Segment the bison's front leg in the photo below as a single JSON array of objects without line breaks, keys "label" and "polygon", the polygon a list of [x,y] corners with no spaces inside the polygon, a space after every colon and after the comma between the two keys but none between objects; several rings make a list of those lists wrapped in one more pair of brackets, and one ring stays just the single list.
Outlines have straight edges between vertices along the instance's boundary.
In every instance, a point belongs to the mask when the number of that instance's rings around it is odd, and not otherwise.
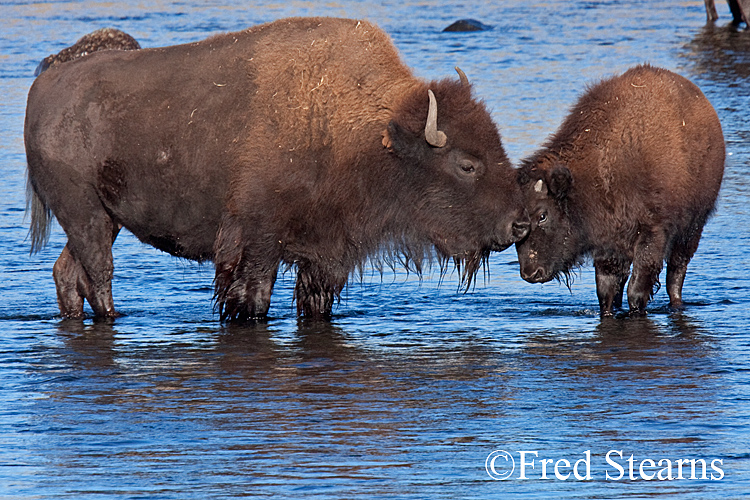
[{"label": "bison's front leg", "polygon": [[277,273],[278,265],[271,265],[267,266],[241,260],[235,263],[220,261],[216,261],[215,288],[215,295],[216,307],[222,321],[236,321],[261,320],[266,318],[270,307],[272,293]]},{"label": "bison's front leg", "polygon": [[627,291],[630,314],[636,316],[645,314],[646,305],[653,295],[655,286],[659,283],[659,277],[663,264],[666,245],[666,238],[663,232],[658,229],[645,228],[641,230],[635,245],[632,276]]},{"label": "bison's front leg", "polygon": [[280,260],[273,248],[265,247],[261,250],[259,246],[243,245],[242,231],[225,223],[220,231],[215,248],[215,268],[214,293],[215,305],[222,321],[236,321],[261,320],[267,317]]},{"label": "bison's front leg", "polygon": [[594,261],[597,293],[599,301],[601,316],[613,316],[614,312],[614,308],[620,308],[622,305],[624,287],[629,275],[630,262],[627,259],[615,257],[599,259]]},{"label": "bison's front leg", "polygon": [[309,263],[298,263],[297,279],[295,290],[295,297],[297,304],[297,312],[299,316],[314,320],[331,320],[334,301],[338,298],[346,283],[347,275],[337,276],[333,273],[327,272]]}]

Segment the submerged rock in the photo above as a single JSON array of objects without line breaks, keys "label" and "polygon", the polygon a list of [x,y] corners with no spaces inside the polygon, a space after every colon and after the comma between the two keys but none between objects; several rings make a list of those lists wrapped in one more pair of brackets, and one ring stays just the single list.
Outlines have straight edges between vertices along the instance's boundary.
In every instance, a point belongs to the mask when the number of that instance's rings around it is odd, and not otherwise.
[{"label": "submerged rock", "polygon": [[443,32],[463,32],[484,31],[491,30],[493,26],[486,25],[477,20],[471,19],[463,19],[455,22],[449,26],[444,29]]}]

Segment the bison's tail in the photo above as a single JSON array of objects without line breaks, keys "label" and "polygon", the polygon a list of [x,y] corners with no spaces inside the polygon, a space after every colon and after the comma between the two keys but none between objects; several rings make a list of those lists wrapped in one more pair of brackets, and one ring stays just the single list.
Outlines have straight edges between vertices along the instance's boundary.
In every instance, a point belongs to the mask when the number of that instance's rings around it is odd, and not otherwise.
[{"label": "bison's tail", "polygon": [[27,171],[26,194],[26,215],[31,214],[31,222],[29,232],[29,237],[31,241],[31,248],[30,253],[35,254],[45,247],[49,240],[52,220],[52,214],[50,209],[42,200],[36,192]]}]

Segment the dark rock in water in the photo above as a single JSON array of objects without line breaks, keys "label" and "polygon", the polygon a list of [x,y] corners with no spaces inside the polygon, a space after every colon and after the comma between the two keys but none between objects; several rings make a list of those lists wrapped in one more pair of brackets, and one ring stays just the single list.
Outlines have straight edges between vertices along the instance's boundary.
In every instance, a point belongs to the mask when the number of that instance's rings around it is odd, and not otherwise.
[{"label": "dark rock in water", "polygon": [[102,28],[86,35],[81,38],[73,45],[60,51],[59,53],[51,55],[42,60],[36,69],[34,75],[37,76],[46,70],[50,67],[60,63],[66,62],[96,51],[113,49],[120,50],[136,50],[141,48],[138,42],[128,34],[116,29],[110,28]]},{"label": "dark rock in water", "polygon": [[482,31],[491,30],[493,26],[486,25],[476,20],[472,19],[464,19],[457,21],[452,24],[444,29],[443,32],[465,32]]}]

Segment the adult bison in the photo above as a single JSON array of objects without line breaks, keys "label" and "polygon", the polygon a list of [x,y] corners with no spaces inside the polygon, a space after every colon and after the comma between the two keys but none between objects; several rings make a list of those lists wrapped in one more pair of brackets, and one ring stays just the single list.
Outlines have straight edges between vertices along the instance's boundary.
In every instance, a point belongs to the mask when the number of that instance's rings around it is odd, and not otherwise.
[{"label": "adult bison", "polygon": [[69,243],[53,269],[62,316],[82,317],[84,297],[98,317],[116,316],[110,287],[113,270],[111,247],[121,225],[145,242],[180,258],[215,261],[215,303],[223,321],[266,317],[279,264],[297,268],[295,295],[299,315],[327,319],[350,274],[371,258],[399,258],[419,271],[426,258],[455,259],[469,283],[490,251],[503,249],[525,236],[529,226],[520,191],[496,129],[485,107],[474,98],[466,78],[426,82],[416,78],[400,60],[387,34],[365,21],[324,18],[287,19],[185,45],[135,51],[102,51],[58,66],[37,77],[29,93],[25,129],[32,216],[32,252],[45,242],[52,213],[65,230]]},{"label": "adult bison", "polygon": [[688,264],[697,248],[704,224],[713,210],[723,176],[725,149],[721,127],[714,109],[698,88],[686,79],[666,70],[643,65],[593,86],[581,97],[559,129],[538,152],[524,161],[518,175],[532,223],[528,237],[516,245],[522,278],[530,282],[544,282],[565,275],[586,256],[593,256],[600,309],[602,316],[613,315],[613,308],[622,306],[623,289],[633,265],[627,296],[631,314],[641,314],[652,296],[665,258],[667,262],[667,289],[671,306],[677,308],[682,304],[682,288]]},{"label": "adult bison", "polygon": [[131,36],[119,30],[112,28],[103,28],[83,36],[73,45],[62,50],[58,54],[53,54],[43,59],[35,70],[35,75],[39,75],[50,67],[65,62],[81,57],[100,50],[136,50],[141,48],[138,42]]}]

